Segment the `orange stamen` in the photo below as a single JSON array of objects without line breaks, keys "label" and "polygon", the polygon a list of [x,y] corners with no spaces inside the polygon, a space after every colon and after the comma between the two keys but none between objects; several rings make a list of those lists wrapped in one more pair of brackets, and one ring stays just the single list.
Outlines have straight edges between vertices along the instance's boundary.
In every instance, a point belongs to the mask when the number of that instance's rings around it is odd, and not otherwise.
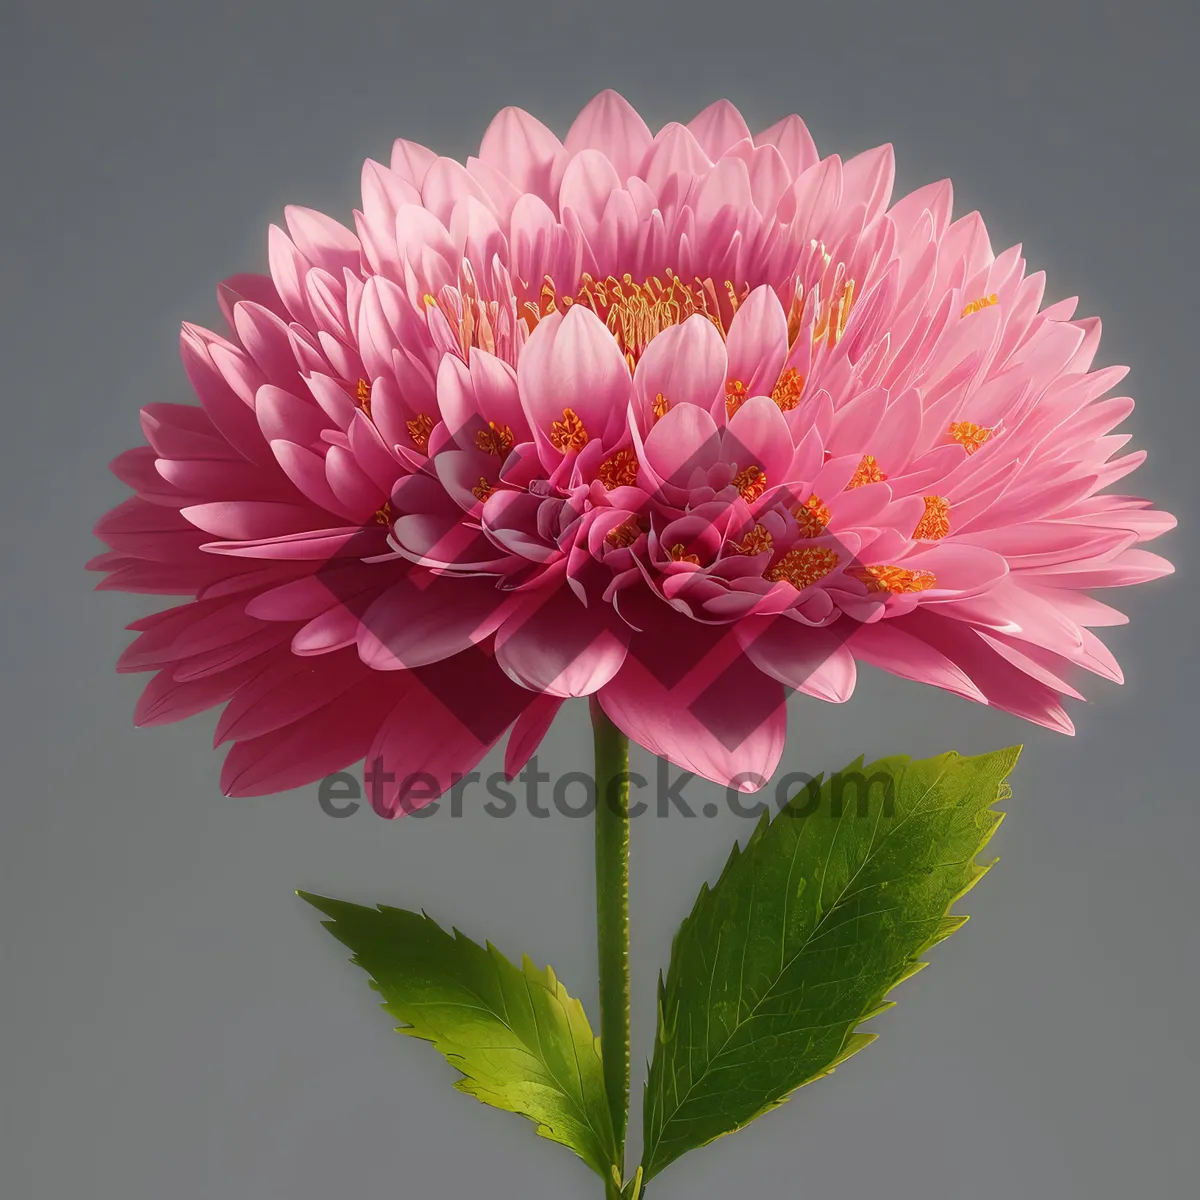
[{"label": "orange stamen", "polygon": [[409,435],[416,449],[422,452],[427,450],[429,436],[434,426],[434,422],[431,416],[425,413],[419,413],[415,418],[406,422]]},{"label": "orange stamen", "polygon": [[790,411],[797,407],[802,394],[805,382],[804,376],[794,367],[789,367],[782,372],[772,392],[771,396],[781,411],[786,412]]},{"label": "orange stamen", "polygon": [[727,417],[731,418],[746,400],[747,396],[747,390],[745,384],[739,379],[728,379],[726,383],[726,403]]},{"label": "orange stamen", "polygon": [[562,420],[553,420],[550,430],[550,441],[555,448],[563,452],[582,449],[590,439],[580,417],[569,407],[563,410]]},{"label": "orange stamen", "polygon": [[953,422],[949,427],[948,432],[951,437],[962,445],[969,456],[973,454],[996,432],[991,428],[986,428],[967,421]]},{"label": "orange stamen", "polygon": [[847,572],[862,580],[870,591],[897,594],[925,591],[936,586],[936,577],[933,572],[926,570],[912,570],[893,565],[871,565],[852,569]]},{"label": "orange stamen", "polygon": [[602,462],[597,471],[597,477],[606,490],[610,491],[620,486],[632,486],[636,484],[639,464],[635,452],[628,448],[623,448]]},{"label": "orange stamen", "polygon": [[968,303],[963,309],[961,313],[961,317],[965,317],[981,310],[998,303],[998,295],[993,294],[975,299]]},{"label": "orange stamen", "polygon": [[801,537],[809,538],[820,536],[828,525],[831,516],[829,508],[813,493],[805,502],[795,508],[793,514],[800,528]]},{"label": "orange stamen", "polygon": [[765,574],[765,578],[773,582],[786,581],[799,591],[805,589],[831,573],[838,565],[839,557],[834,551],[826,547],[804,547],[790,550],[773,566]]},{"label": "orange stamen", "polygon": [[736,474],[732,482],[747,503],[752,503],[764,494],[768,484],[767,477],[759,466],[752,464]]},{"label": "orange stamen", "polygon": [[372,417],[370,396],[371,390],[369,382],[365,379],[359,378],[357,382],[355,399],[358,406],[369,419]]},{"label": "orange stamen", "polygon": [[636,518],[630,518],[610,531],[605,539],[608,544],[618,548],[630,546],[638,539],[642,532]]},{"label": "orange stamen", "polygon": [[924,496],[925,510],[912,535],[915,540],[939,540],[947,536],[950,531],[949,513],[950,505],[947,498],[936,495]]},{"label": "orange stamen", "polygon": [[475,436],[475,444],[480,450],[502,459],[506,458],[514,443],[514,437],[509,426],[497,426],[495,422],[489,421],[487,430],[478,430]]},{"label": "orange stamen", "polygon": [[732,550],[741,555],[754,555],[768,551],[773,548],[773,538],[769,531],[760,524],[756,524],[741,542],[731,542],[730,545]]},{"label": "orange stamen", "polygon": [[862,457],[852,477],[846,486],[847,491],[867,484],[885,481],[888,477],[879,467],[874,456],[869,454]]}]

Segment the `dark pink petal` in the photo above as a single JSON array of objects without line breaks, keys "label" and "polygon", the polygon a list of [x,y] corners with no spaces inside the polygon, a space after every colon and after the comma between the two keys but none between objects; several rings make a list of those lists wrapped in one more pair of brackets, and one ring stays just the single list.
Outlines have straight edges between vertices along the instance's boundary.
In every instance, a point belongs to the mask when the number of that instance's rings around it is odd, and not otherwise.
[{"label": "dark pink petal", "polygon": [[363,613],[358,641],[362,661],[374,669],[384,671],[411,669],[442,661],[489,638],[516,606],[517,600],[496,588],[494,581],[486,578],[457,579],[433,576],[411,576],[392,585]]},{"label": "dark pink petal", "polygon": [[309,784],[362,759],[394,699],[394,691],[386,681],[372,679],[295,722],[261,736],[234,744],[226,757],[221,776],[221,790],[228,796],[250,796],[270,794]]},{"label": "dark pink petal", "polygon": [[549,730],[553,721],[563,702],[562,698],[550,695],[540,695],[533,698],[528,706],[517,719],[510,732],[506,748],[504,771],[506,778],[511,781],[525,766],[536,751]]},{"label": "dark pink petal", "polygon": [[497,629],[495,647],[496,662],[508,676],[523,687],[561,697],[589,695],[610,681],[625,660],[630,630],[614,619],[605,605],[585,608],[569,589],[559,588],[549,596],[534,593]]},{"label": "dark pink petal", "polygon": [[366,753],[364,777],[369,801],[381,816],[396,817],[418,809],[465,777],[537,696],[509,681],[481,649],[473,649],[428,669],[395,673],[398,697]]},{"label": "dark pink petal", "polygon": [[848,701],[853,691],[856,679],[854,657],[844,643],[846,631],[835,626],[830,629],[815,629],[784,617],[745,619],[737,625],[738,638],[748,658],[760,671],[790,688],[836,703]]}]

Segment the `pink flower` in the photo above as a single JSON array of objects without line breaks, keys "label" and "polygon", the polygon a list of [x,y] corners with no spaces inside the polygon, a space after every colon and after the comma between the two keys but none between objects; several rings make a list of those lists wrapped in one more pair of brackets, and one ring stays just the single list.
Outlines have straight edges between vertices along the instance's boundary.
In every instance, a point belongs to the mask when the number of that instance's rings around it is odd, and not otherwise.
[{"label": "pink flower", "polygon": [[950,183],[928,185],[891,204],[892,148],[822,159],[795,115],[754,136],[727,101],[653,134],[620,95],[605,91],[583,110],[564,140],[517,108],[501,111],[466,166],[401,139],[388,166],[367,162],[355,233],[314,211],[292,207],[269,238],[270,276],[238,275],[219,289],[229,332],[183,327],[183,363],[202,405],[149,404],[142,412],[147,444],[119,456],[112,469],[138,493],[100,521],[102,587],[195,597],[141,622],[119,669],[156,672],[137,707],[140,724],[164,723],[225,702],[216,740],[231,743],[222,780],[227,793],[254,794],[297,786],[365,758],[395,776],[374,798],[385,815],[406,809],[405,779],[424,771],[423,796],[466,771],[511,727],[506,769],[520,770],[565,697],[592,695],[627,735],[680,766],[751,790],[771,775],[784,742],[784,701],[791,689],[837,703],[852,694],[857,659],[1071,733],[1061,701],[1076,666],[1119,681],[1119,667],[1092,629],[1126,619],[1087,593],[1162,576],[1171,565],[1138,546],[1175,524],[1143,500],[1106,491],[1143,461],[1113,432],[1134,402],[1106,396],[1125,369],[1091,370],[1100,321],[1073,318],[1074,300],[1041,308],[1043,276],[1026,274],[1019,246],[994,256],[978,213],[951,222]]}]

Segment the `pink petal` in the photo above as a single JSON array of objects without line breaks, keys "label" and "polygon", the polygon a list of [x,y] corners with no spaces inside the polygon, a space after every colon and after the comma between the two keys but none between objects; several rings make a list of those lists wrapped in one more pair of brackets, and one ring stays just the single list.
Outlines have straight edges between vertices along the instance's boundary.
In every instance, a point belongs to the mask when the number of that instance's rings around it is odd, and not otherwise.
[{"label": "pink petal", "polygon": [[479,154],[480,161],[503,173],[520,191],[534,193],[551,204],[554,198],[550,183],[557,165],[566,155],[562,143],[544,124],[523,110],[515,107],[508,107],[501,110],[492,121],[484,135]]},{"label": "pink petal", "polygon": [[603,153],[613,165],[620,179],[625,180],[636,173],[652,141],[652,136],[644,121],[625,98],[610,89],[602,92],[586,105],[572,124],[565,140],[566,149],[573,156],[590,147]]},{"label": "pink petal", "polygon": [[363,614],[358,638],[360,655],[367,666],[380,671],[403,670],[438,663],[488,638],[502,624],[517,602],[512,596],[498,590],[492,580],[478,577],[455,579],[424,575],[407,577],[392,585]]},{"label": "pink petal", "polygon": [[721,99],[708,106],[689,122],[687,126],[709,158],[715,162],[736,143],[751,136],[750,131],[738,109],[728,99]]},{"label": "pink petal", "polygon": [[529,689],[563,697],[590,695],[610,681],[625,661],[629,637],[628,627],[612,619],[605,606],[585,608],[568,588],[559,588],[549,596],[532,592],[528,601],[510,615],[497,631],[495,646],[496,662],[512,680]]},{"label": "pink petal", "polygon": [[556,715],[563,703],[563,698],[551,695],[538,695],[533,698],[528,706],[517,719],[510,732],[506,748],[504,771],[506,778],[510,781],[518,775],[535,752],[548,732]]}]

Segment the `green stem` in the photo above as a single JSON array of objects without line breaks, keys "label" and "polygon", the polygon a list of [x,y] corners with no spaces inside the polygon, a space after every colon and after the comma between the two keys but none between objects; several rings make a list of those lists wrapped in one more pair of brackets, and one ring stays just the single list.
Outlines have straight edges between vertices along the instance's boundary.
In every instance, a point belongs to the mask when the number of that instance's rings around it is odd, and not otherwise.
[{"label": "green stem", "polygon": [[[629,880],[628,739],[606,716],[593,696],[590,706],[594,738],[596,797],[596,884],[601,1048],[604,1076],[616,1142],[616,1166],[623,1171],[624,1147],[629,1104],[630,1068]],[[606,1191],[610,1197],[621,1195],[608,1184]]]}]

